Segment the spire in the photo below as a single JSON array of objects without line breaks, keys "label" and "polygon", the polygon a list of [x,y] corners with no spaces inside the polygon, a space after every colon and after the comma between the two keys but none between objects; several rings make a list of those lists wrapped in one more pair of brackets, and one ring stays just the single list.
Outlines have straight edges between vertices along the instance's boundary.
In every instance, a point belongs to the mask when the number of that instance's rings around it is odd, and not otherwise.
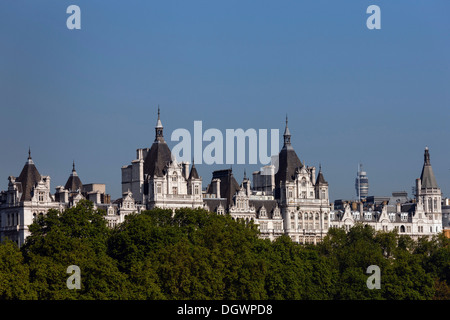
[{"label": "spire", "polygon": [[31,156],[31,150],[29,146],[28,156],[27,163],[30,164],[34,164],[34,163]]},{"label": "spire", "polygon": [[41,177],[31,157],[31,152],[30,147],[28,153],[28,158],[19,176],[16,180],[16,182],[20,182],[20,187],[22,194],[20,201],[30,201],[33,196],[33,190],[35,186],[41,179]]},{"label": "spire", "polygon": [[157,121],[156,128],[163,128],[160,118],[160,108],[158,104],[158,116]]},{"label": "spire", "polygon": [[155,128],[155,142],[162,141],[164,141],[163,136],[163,127],[162,123],[160,119],[160,109],[158,104],[158,115],[157,122]]},{"label": "spire", "polygon": [[424,165],[431,165],[430,160],[430,156],[428,147],[425,148],[424,159]]},{"label": "spire", "polygon": [[292,145],[291,144],[290,140],[291,136],[288,126],[288,117],[286,114],[286,124],[285,131],[283,136],[284,138],[284,147],[288,147]]},{"label": "spire", "polygon": [[422,189],[433,188],[439,188],[437,184],[436,180],[431,164],[430,160],[430,156],[428,147],[425,148],[424,157],[424,163],[420,179],[421,181],[421,187]]},{"label": "spire", "polygon": [[194,160],[190,171],[190,172],[188,180],[195,179],[200,179],[197,171],[195,165]]},{"label": "spire", "polygon": [[73,165],[72,172],[67,181],[64,187],[67,190],[73,192],[79,191],[82,192],[83,190],[83,185],[75,169],[75,163],[73,159]]},{"label": "spire", "polygon": [[323,185],[328,185],[328,183],[324,178],[322,171],[322,168],[320,163],[319,165],[319,170],[318,175],[316,180],[316,184]]}]

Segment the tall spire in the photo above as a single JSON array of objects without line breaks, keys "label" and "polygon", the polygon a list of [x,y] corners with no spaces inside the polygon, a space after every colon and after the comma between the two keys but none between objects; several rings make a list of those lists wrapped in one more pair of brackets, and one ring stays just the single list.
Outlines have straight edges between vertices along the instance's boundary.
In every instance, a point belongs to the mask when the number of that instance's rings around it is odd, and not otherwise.
[{"label": "tall spire", "polygon": [[163,126],[160,119],[160,108],[158,104],[158,114],[157,123],[155,127],[155,142],[160,141],[164,141],[163,136]]},{"label": "tall spire", "polygon": [[160,108],[158,104],[158,115],[156,127],[159,128],[163,128],[160,118]]},{"label": "tall spire", "polygon": [[422,189],[433,188],[439,188],[437,184],[436,180],[431,164],[430,160],[430,156],[428,147],[425,148],[424,157],[424,163],[420,179],[421,181],[421,187]]},{"label": "tall spire", "polygon": [[424,165],[431,165],[430,160],[430,156],[428,147],[425,148],[424,159]]},{"label": "tall spire", "polygon": [[75,169],[75,163],[73,159],[73,167],[72,172],[73,172],[77,171]]},{"label": "tall spire", "polygon": [[286,125],[284,135],[283,134],[284,140],[284,146],[286,147],[291,146],[291,142],[290,141],[291,135],[288,126],[288,117],[286,113]]},{"label": "tall spire", "polygon": [[27,163],[30,164],[34,164],[34,163],[31,156],[31,149],[29,146],[28,156]]}]

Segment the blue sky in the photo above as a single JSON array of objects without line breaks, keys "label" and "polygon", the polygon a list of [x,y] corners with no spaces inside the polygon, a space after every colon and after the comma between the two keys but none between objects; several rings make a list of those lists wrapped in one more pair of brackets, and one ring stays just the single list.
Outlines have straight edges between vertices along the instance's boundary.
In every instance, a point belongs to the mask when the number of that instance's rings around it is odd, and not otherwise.
[{"label": "blue sky", "polygon": [[[26,160],[29,145],[39,173],[52,176],[52,189],[66,183],[74,160],[83,183],[105,183],[113,199],[121,196],[121,167],[134,160],[136,148],[150,147],[153,141],[157,106],[160,105],[166,140],[171,148],[170,133],[177,128],[185,128],[193,132],[194,120],[202,120],[204,129],[217,128],[225,132],[227,128],[284,129],[284,118],[288,113],[293,145],[302,161],[315,166],[321,165],[330,186],[330,199],[355,198],[354,182],[358,163],[362,162],[369,178],[371,195],[388,195],[393,191],[404,190],[409,193],[421,171],[425,146],[429,147],[434,171],[445,197],[450,193],[449,103],[450,99],[450,2],[444,1],[206,1],[42,1],[0,1],[0,130],[2,149],[0,156],[0,190],[6,190],[8,175],[18,176]],[[366,8],[373,3],[381,7],[381,30],[368,30]],[[68,30],[66,8],[74,3],[81,8],[81,30]],[[205,188],[213,170],[230,166],[198,165]],[[232,165],[239,182],[245,169],[250,173],[259,166]]]}]

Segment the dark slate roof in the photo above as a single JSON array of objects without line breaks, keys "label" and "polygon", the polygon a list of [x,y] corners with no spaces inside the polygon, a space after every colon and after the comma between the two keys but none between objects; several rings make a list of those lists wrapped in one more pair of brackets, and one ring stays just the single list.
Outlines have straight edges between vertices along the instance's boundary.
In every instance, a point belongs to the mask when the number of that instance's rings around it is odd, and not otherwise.
[{"label": "dark slate roof", "polygon": [[438,187],[435,176],[432,169],[430,161],[430,157],[429,152],[427,147],[425,150],[424,159],[424,163],[420,179],[421,181],[421,187],[422,189],[431,188],[438,188]]},{"label": "dark slate roof", "polygon": [[316,184],[323,185],[328,185],[328,182],[324,179],[321,169],[320,169],[316,180]]},{"label": "dark slate roof", "polygon": [[[221,197],[226,198],[228,204],[231,202],[232,198],[236,193],[236,192],[240,190],[240,186],[234,177],[231,169],[226,169],[224,170],[217,170],[213,172],[212,180],[217,178],[221,180],[220,185],[220,193]],[[213,193],[212,181],[208,187],[207,191],[208,195]]]},{"label": "dark slate roof", "polygon": [[284,144],[282,149],[279,153],[278,159],[279,165],[277,173],[275,175],[275,181],[276,187],[279,187],[281,181],[293,181],[295,177],[295,171],[299,168],[303,167],[303,165],[292,146],[290,140],[291,135],[287,124],[287,117],[286,120],[286,127],[284,135]]},{"label": "dark slate roof", "polygon": [[148,174],[150,177],[157,176],[163,176],[165,167],[171,162],[172,158],[171,152],[166,142],[163,140],[161,141],[155,141],[152,146],[145,159],[144,164],[144,174]]},{"label": "dark slate roof", "polygon": [[73,169],[71,174],[66,183],[64,188],[67,190],[74,192],[78,190],[81,192],[83,191],[83,185],[75,169],[75,164],[73,164]]},{"label": "dark slate roof", "polygon": [[29,155],[28,159],[19,176],[15,181],[21,183],[21,187],[22,195],[20,201],[30,201],[32,198],[32,190],[37,183],[41,180],[41,176],[35,166],[30,154]]},{"label": "dark slate roof", "polygon": [[278,171],[275,175],[275,183],[278,188],[281,181],[293,181],[295,178],[295,170],[304,166],[301,162],[292,146],[287,146],[285,145],[280,152],[278,160],[279,162],[279,166]]},{"label": "dark slate roof", "polygon": [[195,167],[195,166],[194,162],[190,171],[189,178],[188,177],[189,181],[191,179],[199,179],[199,176],[197,171]]},{"label": "dark slate roof", "polygon": [[156,176],[163,176],[165,168],[172,160],[172,155],[170,149],[164,139],[163,134],[163,127],[160,118],[160,110],[158,105],[158,118],[157,123],[155,129],[155,139],[144,161],[144,173],[151,177]]},{"label": "dark slate roof", "polygon": [[227,203],[226,199],[208,198],[204,198],[203,201],[208,207],[210,212],[216,212],[216,210],[221,204],[225,211],[229,210],[228,209]]},{"label": "dark slate roof", "polygon": [[271,218],[272,217],[273,211],[277,206],[277,201],[275,200],[249,200],[249,205],[254,206],[257,213],[259,213],[259,210],[264,206],[267,212],[269,218]]}]

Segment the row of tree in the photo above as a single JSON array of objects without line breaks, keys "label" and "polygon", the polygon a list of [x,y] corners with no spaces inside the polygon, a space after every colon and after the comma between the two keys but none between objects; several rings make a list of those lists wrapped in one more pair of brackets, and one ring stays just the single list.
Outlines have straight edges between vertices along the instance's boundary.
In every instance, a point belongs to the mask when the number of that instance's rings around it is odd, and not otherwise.
[{"label": "row of tree", "polygon": [[[410,237],[391,232],[377,232],[367,225],[357,225],[347,232],[341,229],[330,229],[323,242],[317,245],[299,245],[282,235],[275,241],[261,239],[256,226],[202,210],[180,209],[173,215],[171,210],[156,209],[128,216],[125,222],[113,229],[108,228],[102,211],[94,210],[90,202],[82,201],[76,206],[61,213],[52,210],[46,215],[37,219],[30,227],[31,235],[20,249],[14,243],[6,241],[0,245],[0,299],[217,299],[450,299],[450,240],[442,236],[414,241]],[[381,289],[369,289],[366,283],[369,276],[366,272],[369,265],[379,266],[381,273]],[[78,265],[81,271],[81,289],[68,289],[67,284],[69,265]]]}]

